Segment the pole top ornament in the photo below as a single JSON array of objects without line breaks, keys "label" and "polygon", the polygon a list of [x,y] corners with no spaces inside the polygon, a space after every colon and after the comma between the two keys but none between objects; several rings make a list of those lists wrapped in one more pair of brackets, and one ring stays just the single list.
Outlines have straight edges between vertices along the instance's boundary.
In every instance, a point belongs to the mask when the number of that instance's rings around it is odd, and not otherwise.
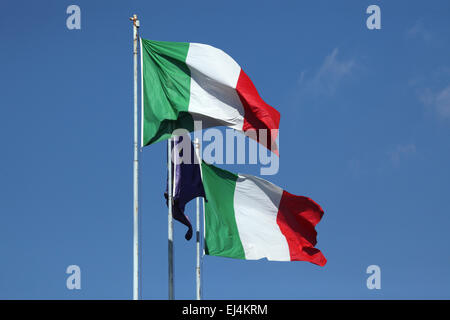
[{"label": "pole top ornament", "polygon": [[133,21],[133,25],[138,28],[139,28],[140,24],[136,14],[133,15],[133,16],[129,18],[131,22],[132,21]]}]

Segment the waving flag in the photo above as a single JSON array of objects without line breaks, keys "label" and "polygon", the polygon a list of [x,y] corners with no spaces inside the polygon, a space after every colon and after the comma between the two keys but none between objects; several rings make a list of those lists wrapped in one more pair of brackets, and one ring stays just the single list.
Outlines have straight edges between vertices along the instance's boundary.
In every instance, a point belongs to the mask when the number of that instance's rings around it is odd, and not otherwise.
[{"label": "waving flag", "polygon": [[292,195],[279,187],[263,179],[250,175],[234,174],[203,162],[202,167],[203,182],[207,200],[205,218],[205,254],[241,259],[254,260],[264,258],[277,261],[308,261],[323,267],[327,261],[319,249],[315,248],[317,235],[315,227],[325,213],[319,205],[307,197]]},{"label": "waving flag", "polygon": [[[204,190],[201,178],[200,165],[194,162],[195,152],[191,142],[189,140],[191,160],[186,163],[178,161],[178,157],[174,157],[176,164],[174,169],[174,164],[172,161],[172,172],[175,172],[172,186],[174,186],[174,191],[173,196],[174,204],[172,208],[172,212],[174,219],[182,223],[188,227],[188,230],[185,236],[186,240],[190,240],[193,234],[192,225],[188,218],[184,212],[186,204],[195,198],[205,196]],[[178,147],[182,143],[183,139],[189,139],[189,136],[179,136],[175,138],[175,143],[172,142],[173,152],[177,152],[183,158],[183,149]],[[166,187],[166,191],[164,195],[167,201],[168,196],[167,193],[167,185]]]},{"label": "waving flag", "polygon": [[[278,149],[275,142],[278,134],[280,116],[279,112],[263,101],[249,77],[231,57],[221,50],[205,44],[155,41],[141,39],[142,111],[142,147],[169,138],[174,129],[183,128],[193,132],[195,120],[201,120],[203,128],[218,126],[226,126],[245,133],[278,154]],[[260,135],[260,129],[265,129],[265,135]]]}]

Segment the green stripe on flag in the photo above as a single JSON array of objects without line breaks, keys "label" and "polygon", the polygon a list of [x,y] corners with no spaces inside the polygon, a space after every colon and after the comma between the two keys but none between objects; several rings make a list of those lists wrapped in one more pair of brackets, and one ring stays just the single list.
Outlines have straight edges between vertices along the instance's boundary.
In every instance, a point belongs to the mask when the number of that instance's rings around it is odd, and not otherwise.
[{"label": "green stripe on flag", "polygon": [[245,259],[245,253],[240,239],[235,217],[234,208],[234,193],[238,176],[232,173],[202,162],[202,176],[207,202],[205,202],[205,253],[209,255],[229,257],[240,259]]},{"label": "green stripe on flag", "polygon": [[193,120],[191,115],[187,112],[189,104],[190,94],[190,84],[191,78],[189,69],[185,63],[187,54],[189,49],[189,43],[153,41],[142,39],[142,68],[143,90],[143,146],[169,138],[173,130],[177,128],[184,128],[193,132]]}]

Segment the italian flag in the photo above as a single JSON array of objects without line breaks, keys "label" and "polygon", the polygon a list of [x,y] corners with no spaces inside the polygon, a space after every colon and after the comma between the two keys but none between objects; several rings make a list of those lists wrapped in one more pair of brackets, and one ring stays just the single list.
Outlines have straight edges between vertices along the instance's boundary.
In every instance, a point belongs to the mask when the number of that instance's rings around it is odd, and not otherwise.
[{"label": "italian flag", "polygon": [[279,187],[263,179],[254,176],[242,174],[234,174],[203,162],[201,166],[203,183],[207,201],[205,205],[205,253],[209,255],[251,260],[265,258],[276,261],[308,261],[323,267],[328,262],[319,249],[315,248],[317,234],[315,227],[325,213],[319,205],[307,197],[292,195]]},{"label": "italian flag", "polygon": [[[221,50],[208,45],[196,43],[168,42],[146,40],[141,38],[141,52],[142,136],[141,146],[145,146],[169,138],[175,129],[183,128],[193,132],[195,120],[201,120],[203,128],[218,126],[226,126],[243,132],[278,154],[278,149],[275,142],[278,132],[280,116],[279,112],[263,101],[249,77],[231,57]],[[266,129],[262,134],[259,129]]]}]

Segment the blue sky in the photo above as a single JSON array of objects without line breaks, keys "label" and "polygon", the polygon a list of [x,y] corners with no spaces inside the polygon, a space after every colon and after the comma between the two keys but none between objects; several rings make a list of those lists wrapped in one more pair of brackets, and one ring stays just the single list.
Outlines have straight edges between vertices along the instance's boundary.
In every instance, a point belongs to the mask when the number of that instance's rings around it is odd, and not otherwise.
[{"label": "blue sky", "polygon": [[[318,226],[318,246],[329,261],[324,268],[304,262],[239,261],[215,257],[204,257],[203,291],[205,299],[389,299],[450,298],[450,256],[449,252],[450,200],[450,144],[450,3],[446,1],[271,1],[157,1],[75,1],[1,1],[0,4],[1,67],[0,168],[0,299],[128,299],[132,298],[132,31],[128,16],[137,12],[141,21],[141,35],[148,39],[207,43],[225,50],[245,69],[266,101],[280,111],[280,172],[268,179],[294,194],[309,196],[323,206],[326,214]],[[163,199],[166,143],[162,142],[141,151],[142,274],[143,299],[167,299],[167,210]],[[195,243],[184,241],[184,226],[175,223],[175,294],[178,299],[195,299]],[[73,263],[81,267],[82,290],[67,290],[65,269]],[[373,3],[381,7],[381,30],[367,30],[365,9]],[[66,29],[66,8],[72,3],[81,7],[81,30]],[[381,290],[366,289],[366,268],[373,263],[381,267]],[[258,174],[258,165],[223,165],[227,170]],[[194,204],[188,205],[188,212],[193,219]]]}]

